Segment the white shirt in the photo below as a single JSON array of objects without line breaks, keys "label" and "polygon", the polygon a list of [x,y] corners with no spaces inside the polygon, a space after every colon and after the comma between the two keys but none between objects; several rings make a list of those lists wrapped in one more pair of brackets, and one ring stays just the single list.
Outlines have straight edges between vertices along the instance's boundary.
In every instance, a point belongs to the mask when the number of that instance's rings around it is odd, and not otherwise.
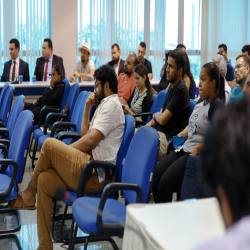
[{"label": "white shirt", "polygon": [[227,104],[229,102],[231,94],[231,88],[228,84],[225,78],[224,77],[225,85],[225,104]]},{"label": "white shirt", "polygon": [[93,61],[92,60],[88,60],[87,64],[86,64],[84,69],[81,62],[77,62],[75,65],[74,70],[73,72],[77,71],[78,73],[89,74],[91,69],[94,69],[95,71],[95,66]]},{"label": "white shirt", "polygon": [[[90,129],[96,129],[104,135],[104,139],[98,144],[96,148],[92,150],[93,159],[95,160],[108,161],[116,165],[117,156],[123,137],[125,126],[125,119],[123,111],[117,94],[113,94],[103,99],[97,108],[90,124]],[[105,181],[105,169],[97,169],[99,182]]]},{"label": "white shirt", "polygon": [[117,76],[118,78],[118,73],[120,61],[120,58],[119,61],[115,64],[114,65],[114,69]]},{"label": "white shirt", "polygon": [[[15,68],[15,73],[14,80],[18,80],[19,73],[20,59],[18,56],[15,60],[16,63]],[[10,71],[9,79],[10,83],[12,81],[13,71],[14,64],[14,60],[12,58],[12,61]]]},{"label": "white shirt", "polygon": [[[52,65],[53,57],[53,53],[52,56],[49,58],[48,63],[47,76],[47,82],[50,82],[51,78]],[[46,64],[47,64],[46,60],[44,64],[44,69],[43,76],[45,76]],[[43,78],[44,80],[44,77]]]}]

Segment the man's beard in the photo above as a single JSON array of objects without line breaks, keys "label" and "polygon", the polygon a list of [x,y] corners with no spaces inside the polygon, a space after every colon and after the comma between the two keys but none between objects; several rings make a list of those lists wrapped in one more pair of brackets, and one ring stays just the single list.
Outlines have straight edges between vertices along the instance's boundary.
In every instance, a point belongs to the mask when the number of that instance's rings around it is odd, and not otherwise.
[{"label": "man's beard", "polygon": [[113,58],[114,65],[115,63],[116,65],[119,61],[119,58],[115,59]]},{"label": "man's beard", "polygon": [[131,76],[133,72],[131,71],[129,72],[124,70],[124,72],[127,76]]},{"label": "man's beard", "polygon": [[84,63],[85,61],[84,57],[83,59],[82,57],[81,62]]},{"label": "man's beard", "polygon": [[96,94],[95,95],[95,99],[96,107],[98,107],[102,100],[105,98],[104,89],[102,88],[100,93],[99,96]]},{"label": "man's beard", "polygon": [[178,77],[178,75],[174,75],[174,77],[173,75],[171,79],[168,79],[168,76],[167,79],[168,81],[172,83],[174,83]]}]

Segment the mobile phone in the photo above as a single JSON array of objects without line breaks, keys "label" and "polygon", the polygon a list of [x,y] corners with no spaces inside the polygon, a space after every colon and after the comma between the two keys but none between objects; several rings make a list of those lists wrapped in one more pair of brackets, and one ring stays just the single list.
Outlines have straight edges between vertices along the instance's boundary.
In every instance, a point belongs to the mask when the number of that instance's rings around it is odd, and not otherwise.
[{"label": "mobile phone", "polygon": [[181,137],[177,136],[173,136],[173,146],[174,148],[178,148],[182,146],[184,143],[184,138],[182,135]]}]

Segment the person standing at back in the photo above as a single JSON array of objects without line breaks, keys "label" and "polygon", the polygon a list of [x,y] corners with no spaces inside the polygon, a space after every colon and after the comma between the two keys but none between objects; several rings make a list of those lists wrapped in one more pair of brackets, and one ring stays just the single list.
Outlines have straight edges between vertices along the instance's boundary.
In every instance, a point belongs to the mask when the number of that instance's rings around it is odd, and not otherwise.
[{"label": "person standing at back", "polygon": [[36,81],[41,81],[50,82],[51,80],[51,75],[52,69],[54,65],[58,65],[61,67],[62,79],[62,81],[65,77],[65,72],[62,58],[53,54],[53,45],[51,39],[47,38],[44,41],[42,48],[42,54],[43,56],[37,59],[36,64],[34,75],[36,76]]},{"label": "person standing at back", "polygon": [[9,48],[11,60],[5,63],[3,73],[1,79],[2,82],[13,81],[18,81],[19,79],[18,80],[19,75],[22,75],[23,77],[23,81],[29,81],[30,79],[29,72],[29,68],[28,63],[25,62],[19,58],[20,44],[18,40],[14,38],[9,41]]}]

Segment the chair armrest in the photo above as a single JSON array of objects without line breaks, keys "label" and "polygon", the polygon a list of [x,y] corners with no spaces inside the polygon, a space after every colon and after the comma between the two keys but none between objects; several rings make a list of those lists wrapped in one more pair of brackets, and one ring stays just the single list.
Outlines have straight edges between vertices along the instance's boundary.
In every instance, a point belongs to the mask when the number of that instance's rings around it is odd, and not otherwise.
[{"label": "chair armrest", "polygon": [[118,172],[118,168],[116,165],[106,161],[93,160],[86,163],[85,164],[81,172],[80,179],[79,177],[79,182],[77,192],[78,197],[80,197],[84,196],[84,185],[89,172],[92,171],[93,168],[98,168],[111,169],[112,171],[112,175],[111,182],[114,182],[117,178]]},{"label": "chair armrest", "polygon": [[60,113],[61,111],[59,107],[55,106],[51,106],[45,105],[41,110],[39,116],[39,121],[38,125],[40,128],[42,121],[42,120],[47,114],[52,112],[56,113]]},{"label": "chair armrest", "polygon": [[99,212],[97,215],[97,223],[100,228],[104,231],[104,235],[105,235],[105,232],[116,230],[121,232],[119,233],[122,233],[124,228],[124,224],[123,226],[122,223],[104,223],[102,219],[103,211],[107,198],[111,195],[109,194],[113,193],[114,191],[123,190],[129,190],[134,191],[138,194],[137,195],[136,203],[140,203],[142,198],[142,192],[141,187],[135,184],[123,183],[109,183],[104,189],[101,197],[98,210]]},{"label": "chair armrest", "polygon": [[135,120],[135,127],[141,126],[145,126],[147,123],[143,121],[139,121]]},{"label": "chair armrest", "polygon": [[58,121],[59,122],[55,122],[52,127],[50,137],[54,137],[55,133],[57,128],[64,127],[71,128],[75,129],[73,130],[76,131],[76,124],[72,122]]},{"label": "chair armrest", "polygon": [[3,165],[12,165],[14,169],[13,174],[11,178],[11,181],[8,188],[4,191],[1,191],[0,194],[0,198],[2,198],[8,195],[11,191],[13,187],[15,182],[18,169],[18,164],[14,161],[10,159],[0,159],[0,164]]},{"label": "chair armrest", "polygon": [[81,134],[76,132],[70,131],[63,131],[59,133],[58,133],[56,137],[56,139],[61,140],[61,141],[67,138],[77,139],[81,138]]},{"label": "chair armrest", "polygon": [[1,143],[0,144],[0,149],[2,149],[1,155],[2,153],[3,157],[3,158],[7,158],[6,157],[8,153],[8,149],[7,146]]},{"label": "chair armrest", "polygon": [[0,143],[5,145],[7,148],[8,151],[9,149],[10,141],[6,139],[0,139]]},{"label": "chair armrest", "polygon": [[166,154],[167,156],[170,152],[170,151],[174,149],[173,144],[173,139],[170,139],[168,142],[167,153]]},{"label": "chair armrest", "polygon": [[134,114],[133,117],[137,117],[146,116],[150,116],[152,119],[153,114],[149,112],[145,112],[145,113]]},{"label": "chair armrest", "polygon": [[0,128],[0,135],[2,139],[9,139],[9,130],[6,128]]},{"label": "chair armrest", "polygon": [[6,127],[4,123],[1,121],[0,122],[0,126],[1,128],[5,128]]},{"label": "chair armrest", "polygon": [[48,125],[49,125],[51,120],[54,118],[66,118],[64,119],[68,120],[68,116],[66,114],[58,113],[49,113],[46,117],[45,123],[44,126],[44,134],[47,135],[47,133]]}]

